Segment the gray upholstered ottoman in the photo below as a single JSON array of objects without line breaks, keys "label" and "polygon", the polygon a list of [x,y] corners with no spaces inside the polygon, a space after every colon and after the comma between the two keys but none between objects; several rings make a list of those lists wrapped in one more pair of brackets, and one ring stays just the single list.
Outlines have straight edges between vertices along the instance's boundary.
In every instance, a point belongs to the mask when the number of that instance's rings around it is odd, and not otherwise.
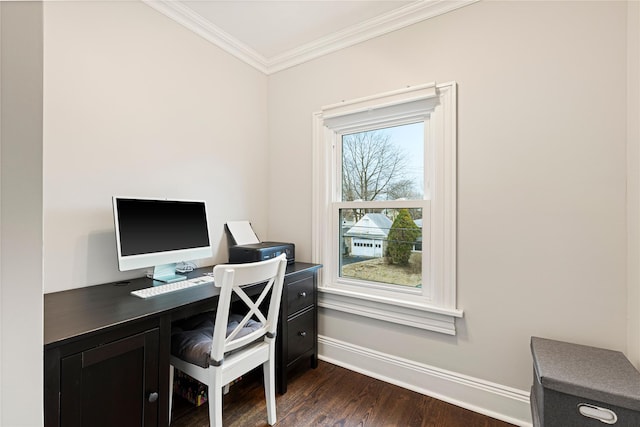
[{"label": "gray upholstered ottoman", "polygon": [[640,374],[621,352],[535,337],[531,337],[531,343],[534,371],[534,382],[531,394],[531,405],[534,427],[603,427],[607,425],[636,427],[640,426]]}]

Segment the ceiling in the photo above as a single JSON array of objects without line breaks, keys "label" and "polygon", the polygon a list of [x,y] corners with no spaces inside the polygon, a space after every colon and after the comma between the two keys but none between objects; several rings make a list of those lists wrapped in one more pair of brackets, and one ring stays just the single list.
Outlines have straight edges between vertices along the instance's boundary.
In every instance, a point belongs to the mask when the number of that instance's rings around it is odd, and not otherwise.
[{"label": "ceiling", "polygon": [[479,0],[285,0],[142,0],[148,5],[263,72],[270,74],[380,35],[450,11]]}]

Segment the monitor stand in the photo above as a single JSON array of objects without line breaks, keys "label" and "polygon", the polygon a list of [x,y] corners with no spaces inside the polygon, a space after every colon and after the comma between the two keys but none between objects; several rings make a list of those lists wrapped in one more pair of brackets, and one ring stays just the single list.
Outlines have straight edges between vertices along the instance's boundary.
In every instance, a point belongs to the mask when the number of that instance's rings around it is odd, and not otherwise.
[{"label": "monitor stand", "polygon": [[153,280],[165,283],[171,283],[186,280],[187,276],[177,275],[175,274],[175,270],[176,264],[174,263],[169,264],[159,265],[154,267],[153,276]]}]

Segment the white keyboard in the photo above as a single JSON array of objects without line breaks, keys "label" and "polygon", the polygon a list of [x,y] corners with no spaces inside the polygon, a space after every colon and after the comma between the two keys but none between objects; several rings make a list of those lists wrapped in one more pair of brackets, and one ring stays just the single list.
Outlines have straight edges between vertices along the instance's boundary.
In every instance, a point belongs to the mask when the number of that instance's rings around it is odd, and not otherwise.
[{"label": "white keyboard", "polygon": [[212,276],[201,276],[196,278],[182,281],[175,282],[143,289],[131,291],[132,295],[142,298],[148,298],[189,288],[205,284],[212,283],[214,280]]}]

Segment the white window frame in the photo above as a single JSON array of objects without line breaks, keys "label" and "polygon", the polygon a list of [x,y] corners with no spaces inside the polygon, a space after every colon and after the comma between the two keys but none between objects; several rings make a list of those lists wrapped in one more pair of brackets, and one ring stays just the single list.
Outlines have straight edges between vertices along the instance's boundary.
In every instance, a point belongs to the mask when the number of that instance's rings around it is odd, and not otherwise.
[{"label": "white window frame", "polygon": [[[313,114],[313,201],[312,260],[323,265],[319,285],[319,306],[327,308],[414,327],[455,335],[455,318],[461,318],[464,312],[456,307],[456,139],[457,119],[456,96],[456,82],[443,84],[430,83],[327,106]],[[387,127],[424,120],[425,138],[425,194],[422,200],[358,202],[358,208],[419,207],[423,212],[423,269],[429,273],[420,290],[398,286],[374,285],[363,287],[357,281],[339,277],[338,252],[339,209],[353,207],[353,202],[342,202],[340,198],[341,184],[339,180],[341,167],[340,139],[342,135],[374,128]]]}]

